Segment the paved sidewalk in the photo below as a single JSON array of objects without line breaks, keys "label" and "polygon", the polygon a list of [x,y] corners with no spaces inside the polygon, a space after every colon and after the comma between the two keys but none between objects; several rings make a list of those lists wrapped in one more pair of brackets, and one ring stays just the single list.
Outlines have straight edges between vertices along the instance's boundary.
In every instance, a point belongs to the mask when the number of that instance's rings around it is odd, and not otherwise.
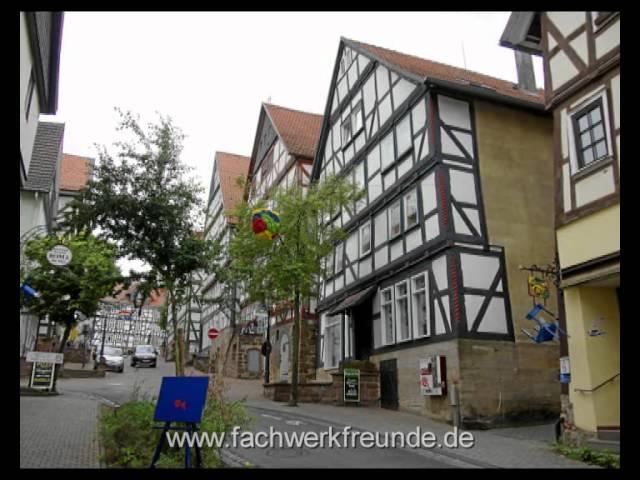
[{"label": "paved sidewalk", "polygon": [[[440,439],[448,432],[452,431],[453,427],[415,414],[372,407],[341,407],[310,403],[300,403],[298,407],[288,407],[286,403],[270,401],[264,398],[262,392],[263,388],[261,380],[243,380],[224,377],[228,397],[233,400],[245,399],[247,406],[265,410],[272,410],[326,422],[329,425],[349,425],[356,429],[377,432],[400,432],[408,433],[420,426],[422,432],[431,431]],[[501,468],[596,468],[581,462],[570,460],[551,451],[550,444],[555,438],[553,424],[496,429],[485,431],[471,431],[475,439],[475,446],[470,449],[434,449],[429,452],[468,462],[478,466]]]},{"label": "paved sidewalk", "polygon": [[76,394],[64,393],[58,396],[40,397],[20,396],[20,468],[100,468],[97,431],[98,401]]}]

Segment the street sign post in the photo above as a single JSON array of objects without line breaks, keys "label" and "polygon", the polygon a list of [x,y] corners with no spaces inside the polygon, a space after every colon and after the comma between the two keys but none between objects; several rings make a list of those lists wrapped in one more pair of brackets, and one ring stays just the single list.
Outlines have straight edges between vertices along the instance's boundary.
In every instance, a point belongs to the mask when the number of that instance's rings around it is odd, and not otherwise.
[{"label": "street sign post", "polygon": [[213,340],[217,338],[219,334],[219,332],[217,329],[213,328],[212,328],[208,330],[208,337]]},{"label": "street sign post", "polygon": [[63,245],[57,245],[47,252],[47,259],[49,263],[55,266],[64,266],[70,263],[72,258],[72,254],[71,250],[67,247]]},{"label": "street sign post", "polygon": [[360,370],[356,369],[344,369],[344,402],[360,402],[360,397],[359,393],[360,391]]}]

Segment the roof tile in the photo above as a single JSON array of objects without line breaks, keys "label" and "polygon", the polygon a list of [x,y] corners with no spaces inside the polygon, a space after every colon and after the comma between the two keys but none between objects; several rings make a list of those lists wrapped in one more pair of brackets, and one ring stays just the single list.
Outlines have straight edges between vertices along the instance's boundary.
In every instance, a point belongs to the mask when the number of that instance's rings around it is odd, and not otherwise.
[{"label": "roof tile", "polygon": [[220,178],[220,186],[223,197],[223,203],[224,211],[228,213],[234,210],[237,203],[243,199],[244,189],[237,184],[237,177],[247,178],[250,160],[249,157],[223,152],[217,152],[216,157],[218,165],[218,174]]},{"label": "roof tile", "polygon": [[400,69],[421,77],[430,77],[463,85],[473,84],[493,90],[497,93],[505,96],[527,101],[533,103],[544,104],[544,93],[543,89],[538,89],[537,94],[520,89],[512,82],[490,76],[476,72],[429,60],[380,47],[348,39],[343,39],[348,43],[352,44]]},{"label": "roof tile", "polygon": [[37,128],[27,180],[23,186],[23,190],[50,192],[54,186],[61,155],[65,124],[63,123],[46,122],[40,121]]},{"label": "roof tile", "polygon": [[93,166],[93,159],[86,157],[68,154],[64,153],[61,166],[60,185],[60,190],[78,191],[85,187],[90,180]]},{"label": "roof tile", "polygon": [[276,129],[280,137],[284,143],[289,153],[295,156],[300,156],[310,158],[314,157],[322,126],[323,115],[314,114],[265,103],[264,106]]}]

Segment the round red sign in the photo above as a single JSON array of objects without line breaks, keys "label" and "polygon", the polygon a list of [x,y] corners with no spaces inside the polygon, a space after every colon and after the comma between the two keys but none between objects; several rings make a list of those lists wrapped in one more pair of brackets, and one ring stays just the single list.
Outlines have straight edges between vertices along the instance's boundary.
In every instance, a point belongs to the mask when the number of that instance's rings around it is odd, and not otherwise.
[{"label": "round red sign", "polygon": [[219,333],[217,329],[213,328],[210,328],[208,332],[208,337],[211,339],[216,339]]}]

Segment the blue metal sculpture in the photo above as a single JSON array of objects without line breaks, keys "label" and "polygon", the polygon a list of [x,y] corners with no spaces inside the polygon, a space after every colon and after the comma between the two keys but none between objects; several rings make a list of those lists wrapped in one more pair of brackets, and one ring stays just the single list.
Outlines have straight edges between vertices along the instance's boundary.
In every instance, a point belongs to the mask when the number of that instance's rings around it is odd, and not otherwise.
[{"label": "blue metal sculpture", "polygon": [[539,314],[544,311],[549,314],[555,319],[555,315],[540,304],[536,304],[526,315],[526,319],[535,321],[538,324],[534,327],[535,335],[522,328],[521,331],[536,343],[542,343],[559,339],[559,335],[562,334],[568,337],[567,333],[561,329],[557,321],[553,322],[547,322],[542,316],[538,317]]}]

